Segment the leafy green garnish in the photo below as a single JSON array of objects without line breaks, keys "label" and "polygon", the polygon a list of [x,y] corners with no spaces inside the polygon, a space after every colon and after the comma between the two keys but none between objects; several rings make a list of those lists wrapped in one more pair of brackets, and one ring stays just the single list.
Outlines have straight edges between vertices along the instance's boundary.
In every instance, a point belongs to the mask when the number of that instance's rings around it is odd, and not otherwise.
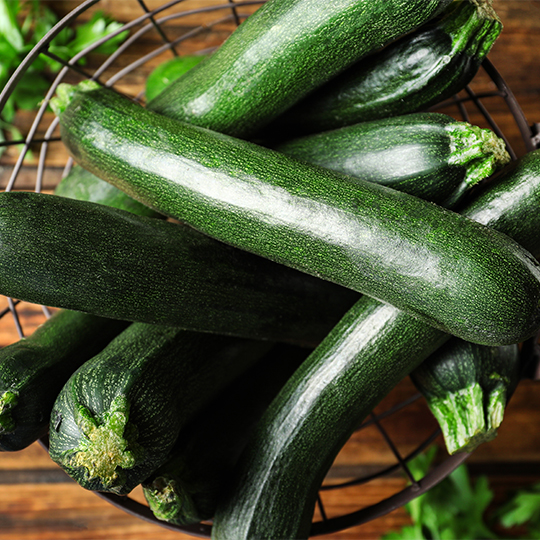
[{"label": "leafy green garnish", "polygon": [[[58,18],[52,10],[38,0],[0,0],[0,88],[4,87],[12,74],[28,53],[53,27],[58,22]],[[1,114],[2,130],[13,121],[17,109],[32,110],[38,107],[50,85],[50,75],[58,72],[63,67],[61,63],[45,54],[40,54],[29,68],[13,90]],[[82,51],[92,43],[120,29],[122,25],[102,12],[96,12],[90,20],[78,26],[74,29],[66,27],[49,43],[48,51],[53,55],[66,61]],[[124,31],[113,37],[97,48],[95,52],[106,54],[111,54],[127,36],[128,32]],[[85,59],[81,58],[80,65],[85,64]]]},{"label": "leafy green garnish", "polygon": [[[494,494],[489,485],[487,477],[481,476],[472,484],[466,464],[462,464],[440,483],[424,494],[410,501],[405,507],[411,518],[412,524],[401,529],[384,535],[381,540],[464,540],[509,539],[514,537],[504,534],[506,530],[519,526],[524,532],[518,538],[525,539],[540,539],[540,484],[535,484],[528,488],[519,490],[512,495],[506,503],[490,511],[489,523],[498,523],[502,535],[495,533],[486,521],[486,511],[493,500]],[[414,478],[423,478],[428,471],[437,451],[437,447],[431,447],[429,451],[416,457],[408,463]]]}]

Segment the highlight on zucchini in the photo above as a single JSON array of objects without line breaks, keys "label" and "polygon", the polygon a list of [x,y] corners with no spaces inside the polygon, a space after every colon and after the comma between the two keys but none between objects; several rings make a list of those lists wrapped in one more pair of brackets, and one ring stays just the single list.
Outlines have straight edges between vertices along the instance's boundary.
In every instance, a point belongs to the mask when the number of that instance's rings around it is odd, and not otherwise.
[{"label": "highlight on zucchini", "polygon": [[[112,91],[89,83],[59,88],[53,106],[60,119],[61,136],[69,152],[81,165],[163,214],[179,220],[224,243],[387,302],[451,334],[476,343],[498,345],[518,342],[536,333],[540,322],[540,276],[538,262],[510,238],[443,208],[410,195],[360,179],[351,184],[349,176],[310,164],[255,144],[167,118],[147,110]],[[502,278],[511,272],[513,280]]]},{"label": "highlight on zucchini", "polygon": [[72,375],[58,394],[50,417],[49,452],[52,459],[83,487],[90,490],[127,494],[166,460],[183,426],[231,381],[259,359],[270,347],[269,342],[250,340],[219,335],[189,332],[176,328],[140,323],[134,323],[121,333],[101,352],[86,362]]},{"label": "highlight on zucchini", "polygon": [[[397,309],[364,296],[349,311],[292,376],[264,414],[237,466],[231,486],[221,500],[214,518],[212,533],[214,539],[281,538],[298,539],[317,534],[319,529],[311,523],[319,487],[336,456],[354,430],[394,386],[447,341],[451,336],[428,326]],[[484,225],[497,227],[501,232],[510,234],[535,256],[540,256],[539,234],[531,235],[531,231],[540,229],[540,214],[537,210],[540,199],[540,151],[536,151],[504,169],[492,186],[487,182],[462,211],[465,216],[478,217]]]},{"label": "highlight on zucchini", "polygon": [[372,182],[384,185],[431,201],[451,209],[474,185],[492,174],[510,161],[504,142],[490,130],[481,128],[440,113],[413,113],[400,116],[364,122],[329,131],[287,141],[273,147],[277,150],[298,159]]},{"label": "highlight on zucchini", "polygon": [[481,444],[494,438],[503,419],[506,406],[521,377],[521,368],[518,344],[498,347],[488,347],[470,343],[455,338],[449,341],[417,367],[411,374],[411,378],[426,400],[442,431],[447,451],[450,455],[463,451],[471,452]]},{"label": "highlight on zucchini", "polygon": [[502,31],[502,24],[490,0],[458,0],[450,3],[442,14],[405,36],[365,59],[354,64],[344,72],[331,80],[288,110],[257,136],[262,137],[314,133],[366,121],[420,111],[443,101],[463,90],[473,78]]}]

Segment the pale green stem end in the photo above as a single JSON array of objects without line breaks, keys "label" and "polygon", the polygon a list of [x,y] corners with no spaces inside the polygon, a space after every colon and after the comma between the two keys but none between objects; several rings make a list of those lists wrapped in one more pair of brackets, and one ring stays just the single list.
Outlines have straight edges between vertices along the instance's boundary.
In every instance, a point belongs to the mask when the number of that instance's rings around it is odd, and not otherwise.
[{"label": "pale green stem end", "polygon": [[83,436],[80,445],[72,456],[69,465],[72,467],[87,468],[89,479],[99,479],[103,486],[111,490],[117,486],[121,486],[124,477],[123,470],[132,468],[144,460],[145,450],[136,442],[137,436],[137,430],[129,421],[129,404],[126,396],[118,396],[112,403],[109,411],[104,415],[102,423],[98,423],[90,411],[83,406],[79,407],[76,416],[76,421]]},{"label": "pale green stem end", "polygon": [[11,433],[15,430],[16,425],[12,415],[13,408],[18,404],[18,393],[15,391],[9,390],[4,392],[0,398],[0,434]]}]

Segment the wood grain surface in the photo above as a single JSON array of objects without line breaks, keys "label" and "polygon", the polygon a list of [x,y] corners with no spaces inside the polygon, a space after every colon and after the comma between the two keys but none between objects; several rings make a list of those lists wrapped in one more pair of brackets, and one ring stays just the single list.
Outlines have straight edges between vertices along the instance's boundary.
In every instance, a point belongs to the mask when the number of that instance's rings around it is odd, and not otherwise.
[{"label": "wood grain surface", "polygon": [[[50,460],[44,448],[37,443],[22,452],[0,454],[0,540],[100,540],[187,539],[195,537],[158,526],[133,516],[77,485]],[[474,477],[486,473],[496,493],[496,501],[503,500],[511,490],[540,480],[540,390],[538,381],[525,380],[519,386],[508,407],[503,425],[496,440],[482,446],[470,456],[467,462]],[[540,61],[536,45],[540,37],[540,0],[493,0],[493,5],[503,21],[505,29],[488,57],[511,89],[529,125],[540,123]],[[175,7],[161,11],[156,17],[165,20],[162,27],[168,39],[173,40],[189,32],[196,34],[175,46],[177,54],[188,54],[218,46],[235,27],[229,11],[209,12],[216,0],[186,0]],[[377,427],[373,424],[355,433],[339,455],[325,483],[336,483],[353,477],[369,475],[397,464],[396,456]],[[322,494],[325,511],[329,517],[342,515],[379,502],[403,489],[408,484],[399,469],[383,477],[352,488],[326,491]],[[436,424],[422,399],[412,399],[409,405],[380,421],[383,430],[389,434],[400,456],[406,456],[436,431]],[[16,189],[34,190],[38,178],[40,190],[51,191],[60,179],[68,156],[60,142],[51,142],[46,150],[39,144],[33,144],[17,176]],[[17,307],[18,318],[12,313],[7,298],[0,299],[0,346],[4,346],[32,332],[45,318],[43,308],[22,302]],[[131,33],[141,32],[140,38],[102,72],[99,79],[105,81],[162,45],[162,37],[144,21],[132,26]],[[320,537],[326,539],[375,539],[408,523],[408,515],[402,507],[391,513],[350,529]],[[163,51],[117,80],[115,87],[120,91],[143,100],[144,81],[155,66],[172,57],[171,51]],[[520,133],[504,101],[499,96],[482,100],[518,155],[527,152]],[[121,22],[136,21],[145,14],[138,0],[103,0],[79,18],[86,21],[98,8],[104,10]],[[407,378],[377,407],[376,414],[382,414],[417,394],[413,386]],[[7,187],[20,154],[20,147],[9,147],[0,160],[0,189]],[[82,2],[78,0],[47,1],[47,5],[62,18]],[[477,93],[494,92],[495,86],[482,69],[470,87]],[[17,126],[24,135],[33,127],[35,113],[21,112],[17,117]],[[48,111],[36,127],[35,138],[43,137],[55,117]],[[93,54],[84,68],[89,74],[98,69],[106,58]],[[485,120],[467,105],[472,123],[485,125]],[[256,6],[238,7],[239,16],[243,17],[254,11]],[[161,0],[146,0],[145,5],[151,10],[163,5]],[[65,80],[76,81],[82,79],[77,73],[69,73]],[[144,500],[138,488],[131,496],[140,503]],[[44,174],[39,173],[40,156],[44,157]],[[179,17],[180,11],[190,11],[191,15]],[[205,8],[204,13],[192,14],[198,8]],[[445,460],[445,452],[440,450],[439,460]],[[442,441],[439,435],[435,442],[442,448]],[[315,519],[321,519],[317,509]]]}]

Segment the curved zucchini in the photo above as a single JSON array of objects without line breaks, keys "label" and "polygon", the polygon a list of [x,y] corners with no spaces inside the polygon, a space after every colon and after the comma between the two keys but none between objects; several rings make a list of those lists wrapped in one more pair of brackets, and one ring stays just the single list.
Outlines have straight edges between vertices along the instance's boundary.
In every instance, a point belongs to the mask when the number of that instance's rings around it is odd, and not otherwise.
[{"label": "curved zucchini", "polygon": [[151,109],[163,115],[240,137],[246,137],[295,103],[304,96],[356,61],[397,38],[413,30],[436,15],[449,4],[450,0],[387,0],[383,2],[374,2],[367,0],[338,0],[322,3],[317,0],[269,0],[237,28],[219,49],[167,88],[148,105]]},{"label": "curved zucchini", "polygon": [[450,208],[474,185],[511,160],[502,141],[490,130],[457,121],[449,116],[437,113],[417,113],[361,123],[330,131],[296,139],[277,145],[275,149],[295,158],[336,171],[396,189],[431,201]]},{"label": "curved zucchini", "polygon": [[499,347],[489,347],[470,343],[454,338],[447,343],[417,367],[411,374],[411,378],[426,400],[430,409],[440,425],[448,453],[452,455],[457,452],[474,450],[477,446],[494,438],[502,421],[506,405],[520,379],[521,371],[519,349],[517,344]]},{"label": "curved zucchini", "polygon": [[195,417],[185,429],[181,431],[176,444],[171,453],[171,458],[142,483],[143,491],[150,508],[156,517],[167,522],[182,525],[209,519],[213,516],[221,493],[228,482],[232,471],[257,421],[283,385],[309,353],[305,349],[281,344],[273,347],[265,357],[225,388],[223,392]]},{"label": "curved zucchini", "polygon": [[315,133],[361,122],[420,111],[446,99],[459,92],[471,81],[502,30],[502,25],[489,0],[459,0],[451,3],[442,15],[366,59],[355,64],[339,76],[333,79],[294,106],[281,116],[263,132],[268,136]]},{"label": "curved zucchini", "polygon": [[182,427],[223,388],[264,354],[270,346],[267,342],[190,332],[175,328],[139,323],[134,323],[113,340],[103,351],[85,363],[71,376],[58,395],[50,417],[49,452],[52,459],[83,487],[93,490],[127,494],[165,461]]},{"label": "curved zucchini", "polygon": [[56,396],[68,378],[80,365],[103,349],[109,342],[130,323],[122,321],[113,321],[71,311],[59,311],[53,315],[29,336],[5,347],[0,352],[0,451],[15,451],[23,449],[47,433],[50,413]]},{"label": "curved zucchini", "polygon": [[[318,490],[329,467],[350,435],[388,392],[450,337],[395,308],[363,296],[341,320],[288,381],[264,415],[240,460],[227,494],[223,496],[216,512],[212,533],[214,539],[279,538],[299,539],[320,532],[317,525],[310,526]],[[525,163],[503,170],[494,188],[499,194],[491,197],[491,188],[480,191],[473,202],[463,210],[464,215],[481,216],[485,226],[498,226],[502,232],[509,232],[536,256],[540,255],[539,235],[531,236],[530,231],[540,229],[540,215],[536,210],[540,201],[540,150],[528,155]],[[502,213],[518,217],[517,221],[501,219]]]},{"label": "curved zucchini", "polygon": [[31,302],[81,311],[109,318],[183,327],[188,329],[307,344],[319,342],[333,325],[358,297],[356,293],[220,243],[188,227],[160,219],[138,216],[122,210],[86,201],[71,200],[60,196],[26,192],[2,192],[0,196],[0,293]]},{"label": "curved zucchini", "polygon": [[[62,140],[78,163],[161,213],[174,217],[221,241],[392,304],[438,328],[469,341],[490,345],[513,344],[534,334],[540,324],[540,278],[538,263],[512,239],[445,209],[415,197],[358,178],[352,185],[349,176],[318,167],[239,139],[175,121],[146,110],[114,92],[87,82],[74,87],[60,85],[53,106],[60,119]],[[502,278],[510,273],[513,280]]]}]

